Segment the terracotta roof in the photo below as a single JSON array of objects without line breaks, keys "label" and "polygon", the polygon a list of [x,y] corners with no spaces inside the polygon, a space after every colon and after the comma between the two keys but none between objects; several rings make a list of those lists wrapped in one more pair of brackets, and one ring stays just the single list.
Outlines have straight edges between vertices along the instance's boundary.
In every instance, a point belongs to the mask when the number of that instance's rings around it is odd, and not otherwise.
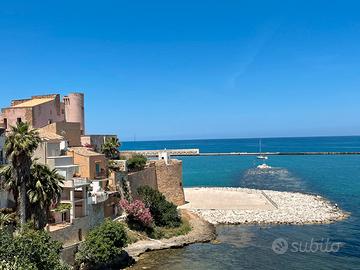
[{"label": "terracotta roof", "polygon": [[32,107],[45,103],[49,102],[54,100],[54,98],[36,98],[16,105],[12,107],[16,108],[27,107]]},{"label": "terracotta roof", "polygon": [[96,156],[103,155],[103,154],[96,152],[86,147],[72,147],[67,149],[70,151],[72,151],[80,155],[87,156]]},{"label": "terracotta roof", "polygon": [[44,140],[48,141],[50,140],[63,141],[64,139],[65,138],[55,133],[49,132],[44,130],[40,128],[39,130],[38,128],[39,137]]}]

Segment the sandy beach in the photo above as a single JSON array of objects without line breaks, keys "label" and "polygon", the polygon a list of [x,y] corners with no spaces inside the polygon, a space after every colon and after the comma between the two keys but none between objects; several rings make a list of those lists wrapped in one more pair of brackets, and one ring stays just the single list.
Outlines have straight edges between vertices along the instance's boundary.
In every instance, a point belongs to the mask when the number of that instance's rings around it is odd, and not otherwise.
[{"label": "sandy beach", "polygon": [[260,190],[241,188],[185,188],[184,190],[187,203],[179,208],[191,210],[212,224],[301,224],[331,223],[345,218],[349,215],[336,206],[320,196],[291,192],[284,192],[268,190]]}]

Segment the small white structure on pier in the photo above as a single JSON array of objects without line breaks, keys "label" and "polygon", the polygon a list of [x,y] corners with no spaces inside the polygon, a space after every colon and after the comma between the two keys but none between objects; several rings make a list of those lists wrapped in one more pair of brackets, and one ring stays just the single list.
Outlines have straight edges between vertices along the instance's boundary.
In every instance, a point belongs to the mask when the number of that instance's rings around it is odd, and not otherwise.
[{"label": "small white structure on pier", "polygon": [[166,148],[165,150],[159,152],[158,157],[159,160],[164,160],[167,165],[169,164],[170,156],[168,152],[167,150],[166,152]]}]

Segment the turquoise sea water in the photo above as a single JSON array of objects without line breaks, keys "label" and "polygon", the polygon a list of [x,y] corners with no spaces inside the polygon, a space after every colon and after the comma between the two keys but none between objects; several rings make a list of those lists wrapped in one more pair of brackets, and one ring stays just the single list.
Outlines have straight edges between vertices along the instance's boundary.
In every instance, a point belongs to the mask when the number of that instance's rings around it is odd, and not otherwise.
[{"label": "turquoise sea water", "polygon": [[[148,254],[134,269],[141,269],[145,265],[151,269],[360,269],[360,156],[347,155],[343,156],[273,156],[266,162],[274,168],[265,174],[255,168],[258,162],[254,157],[226,156],[196,157],[182,157],[183,167],[184,186],[234,186],[278,190],[297,191],[322,195],[346,211],[351,212],[351,216],[345,220],[334,224],[324,225],[289,226],[288,225],[268,226],[239,225],[235,226],[217,226],[219,244],[194,244],[182,249],[160,251]],[[322,138],[290,138],[262,139],[263,151],[360,151],[360,137],[324,137]],[[233,140],[210,140],[135,142],[124,143],[122,149],[200,148],[202,152],[258,151],[258,139],[235,139]],[[339,252],[294,252],[290,250],[284,254],[276,254],[272,249],[273,240],[282,237],[290,244],[299,243],[304,247],[312,241],[319,243],[341,243]]]}]

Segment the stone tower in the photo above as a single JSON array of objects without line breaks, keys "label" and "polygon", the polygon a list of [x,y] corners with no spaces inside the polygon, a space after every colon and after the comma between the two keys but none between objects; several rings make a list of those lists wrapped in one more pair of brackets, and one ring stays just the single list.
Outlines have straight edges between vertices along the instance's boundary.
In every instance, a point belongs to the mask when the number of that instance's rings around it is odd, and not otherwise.
[{"label": "stone tower", "polygon": [[85,135],[85,123],[84,102],[84,94],[82,93],[71,93],[69,94],[63,98],[65,113],[65,121],[68,122],[76,122],[80,123],[81,135]]}]

